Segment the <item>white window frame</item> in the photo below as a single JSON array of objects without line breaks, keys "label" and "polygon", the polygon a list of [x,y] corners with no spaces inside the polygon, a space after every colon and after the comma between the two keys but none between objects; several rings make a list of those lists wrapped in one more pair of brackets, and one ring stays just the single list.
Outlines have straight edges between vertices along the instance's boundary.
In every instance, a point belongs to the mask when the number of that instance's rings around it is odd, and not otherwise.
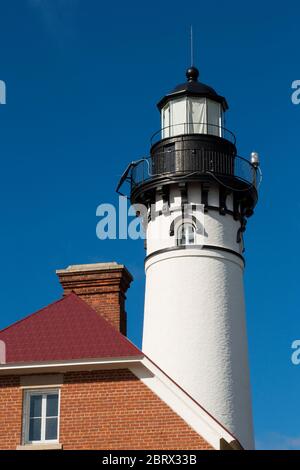
[{"label": "white window frame", "polygon": [[[60,388],[54,388],[44,389],[30,389],[24,391],[23,420],[23,445],[33,445],[44,444],[59,443],[60,417]],[[30,414],[30,398],[35,395],[42,395],[41,425],[41,440],[30,441],[29,438]],[[57,439],[45,440],[46,422],[46,405],[47,401],[46,396],[56,394],[58,395],[58,404],[57,427]]]}]

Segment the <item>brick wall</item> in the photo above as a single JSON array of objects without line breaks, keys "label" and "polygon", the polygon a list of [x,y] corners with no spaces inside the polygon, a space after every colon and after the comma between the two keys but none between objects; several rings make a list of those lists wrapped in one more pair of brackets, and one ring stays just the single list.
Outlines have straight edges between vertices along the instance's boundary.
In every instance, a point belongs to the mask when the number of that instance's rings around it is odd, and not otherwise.
[{"label": "brick wall", "polygon": [[[147,387],[129,371],[122,370],[110,371],[78,372],[66,373],[61,392],[60,441],[65,449],[167,449],[185,449],[210,449],[211,447]],[[22,408],[22,395],[17,378],[10,377],[0,381],[0,449],[15,449],[20,443],[21,438]]]},{"label": "brick wall", "polygon": [[119,370],[115,371],[100,371],[89,373],[69,373],[65,375],[61,404],[62,419],[61,424],[61,441],[66,449],[186,449],[211,448],[208,444],[148,388],[129,371]]},{"label": "brick wall", "polygon": [[22,391],[19,385],[19,377],[8,376],[6,377],[0,377],[0,449],[5,450],[16,449],[16,446],[20,444],[21,440],[22,424]]}]

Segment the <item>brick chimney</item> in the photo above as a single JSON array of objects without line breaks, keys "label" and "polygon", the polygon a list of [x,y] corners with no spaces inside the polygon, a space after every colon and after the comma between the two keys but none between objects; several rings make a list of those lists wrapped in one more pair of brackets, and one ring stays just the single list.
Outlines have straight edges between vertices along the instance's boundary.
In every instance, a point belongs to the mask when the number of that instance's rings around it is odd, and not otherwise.
[{"label": "brick chimney", "polygon": [[56,271],[64,291],[64,295],[74,292],[85,301],[114,326],[117,330],[126,336],[127,317],[125,309],[126,292],[133,278],[124,265],[117,264],[115,261],[108,263],[103,263],[79,265],[74,265],[70,266],[65,269]]}]

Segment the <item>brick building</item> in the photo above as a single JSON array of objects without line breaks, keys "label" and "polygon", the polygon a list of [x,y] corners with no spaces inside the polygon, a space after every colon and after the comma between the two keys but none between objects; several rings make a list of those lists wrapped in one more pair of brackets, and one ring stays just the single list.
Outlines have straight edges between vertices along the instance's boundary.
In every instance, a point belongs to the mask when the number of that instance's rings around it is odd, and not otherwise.
[{"label": "brick building", "polygon": [[116,263],[103,263],[99,264],[74,266],[57,272],[64,291],[63,298],[1,331],[0,336],[1,353],[0,376],[0,449],[221,449],[237,449],[241,447],[237,439],[149,358],[130,342],[126,335],[125,294],[133,278],[125,267]]}]

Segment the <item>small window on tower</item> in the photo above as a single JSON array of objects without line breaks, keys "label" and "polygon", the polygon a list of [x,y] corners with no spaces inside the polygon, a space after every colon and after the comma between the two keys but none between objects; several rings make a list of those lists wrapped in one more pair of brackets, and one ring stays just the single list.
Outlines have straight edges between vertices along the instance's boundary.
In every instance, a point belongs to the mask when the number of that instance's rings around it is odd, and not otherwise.
[{"label": "small window on tower", "polygon": [[178,246],[191,245],[195,243],[195,228],[192,222],[185,222],[180,226],[178,230],[178,234],[177,238]]}]

